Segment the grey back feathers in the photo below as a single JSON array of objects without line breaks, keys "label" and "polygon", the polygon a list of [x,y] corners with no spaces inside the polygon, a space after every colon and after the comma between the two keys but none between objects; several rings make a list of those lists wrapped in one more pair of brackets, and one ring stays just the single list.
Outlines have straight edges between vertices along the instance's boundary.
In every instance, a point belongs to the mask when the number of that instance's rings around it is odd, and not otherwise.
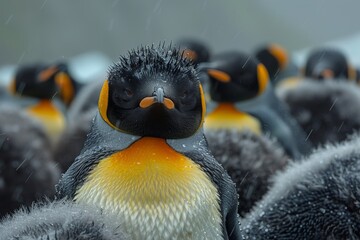
[{"label": "grey back feathers", "polygon": [[263,94],[253,99],[246,101],[237,103],[237,106],[244,111],[258,118],[262,123],[263,132],[267,132],[278,139],[279,143],[284,147],[287,154],[294,159],[298,159],[310,153],[312,148],[312,143],[307,139],[307,135],[298,123],[290,113],[289,106],[277,97],[270,82],[268,86]]},{"label": "grey back feathers", "polygon": [[41,125],[26,114],[18,109],[1,106],[0,111],[0,168],[0,215],[10,212],[18,208],[22,205],[29,206],[34,201],[45,196],[52,197],[55,192],[55,186],[60,176],[60,172],[52,159],[49,142]]},{"label": "grey back feathers", "polygon": [[286,170],[275,177],[273,187],[250,215],[243,221],[242,232],[244,239],[360,239],[360,233],[360,151],[360,139],[357,135],[354,139],[337,146],[328,146],[319,150],[304,161],[290,164]]},{"label": "grey back feathers", "polygon": [[249,131],[225,130],[207,130],[206,133],[210,150],[214,156],[223,166],[236,184],[237,192],[239,196],[239,202],[238,211],[241,216],[246,215],[251,209],[257,201],[259,201],[268,190],[270,177],[279,170],[283,169],[289,160],[285,155],[283,149],[277,145],[277,143],[264,136],[259,136]]},{"label": "grey back feathers", "polygon": [[100,209],[94,208],[94,206],[86,206],[68,201],[61,201],[52,203],[35,205],[28,211],[23,209],[17,212],[13,215],[6,218],[0,224],[0,238],[5,240],[94,240],[123,240],[128,239],[122,229],[122,224],[121,220],[108,214],[103,214]]},{"label": "grey back feathers", "polygon": [[290,89],[283,89],[278,91],[279,95],[290,107],[291,113],[299,123],[304,130],[309,134],[309,140],[315,145],[321,145],[328,142],[333,143],[345,140],[347,136],[357,130],[360,130],[360,89],[355,84],[339,81],[326,81],[320,82],[308,80],[303,80],[296,88]]}]

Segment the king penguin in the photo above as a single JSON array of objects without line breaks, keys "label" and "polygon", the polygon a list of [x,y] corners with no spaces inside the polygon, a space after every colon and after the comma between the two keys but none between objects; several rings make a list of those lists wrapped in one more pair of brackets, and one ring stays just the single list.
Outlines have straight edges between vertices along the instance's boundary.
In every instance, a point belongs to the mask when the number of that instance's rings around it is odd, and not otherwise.
[{"label": "king penguin", "polygon": [[336,80],[345,80],[356,81],[356,70],[350,63],[346,57],[341,51],[334,48],[320,48],[312,51],[307,58],[303,72],[305,77],[310,78],[316,80],[325,80],[329,79]]},{"label": "king penguin", "polygon": [[311,144],[306,139],[306,134],[292,117],[289,112],[285,103],[284,103],[277,98],[270,82],[266,68],[253,57],[249,55],[234,51],[220,54],[214,57],[212,61],[206,65],[202,65],[202,70],[206,70],[209,76],[210,86],[210,94],[212,101],[205,123],[205,128],[214,129],[231,127],[235,129],[248,129],[258,134],[267,132],[277,139],[290,157],[297,159],[304,155],[308,154],[311,149]]},{"label": "king penguin", "polygon": [[278,44],[272,43],[273,44],[268,44],[257,49],[254,54],[257,59],[265,66],[269,74],[270,80],[275,87],[280,81],[289,77],[298,76],[299,74],[299,70],[298,68],[291,59],[289,54],[285,48]]},{"label": "king penguin", "polygon": [[64,131],[66,124],[66,119],[64,113],[65,110],[60,102],[57,102],[54,98],[59,92],[58,86],[51,79],[58,70],[56,67],[49,68],[48,65],[40,64],[34,64],[30,65],[26,65],[19,67],[16,72],[14,80],[11,83],[9,87],[10,92],[16,96],[24,100],[20,102],[21,107],[25,109],[27,113],[39,121],[45,127],[46,131],[53,143],[56,143],[60,135]]},{"label": "king penguin", "polygon": [[44,71],[54,71],[53,75],[49,75],[49,80],[47,81],[54,81],[57,87],[59,92],[59,96],[62,102],[68,107],[70,106],[76,97],[83,85],[76,80],[71,73],[69,69],[69,64],[65,62],[58,62],[56,63],[48,66]]},{"label": "king penguin", "polygon": [[177,49],[160,44],[157,46],[146,46],[130,51],[128,55],[120,58],[120,62],[110,68],[108,78],[104,83],[99,98],[98,112],[82,152],[63,176],[58,185],[58,197],[68,197],[77,202],[98,206],[109,212],[115,213],[125,221],[125,231],[134,239],[240,239],[236,189],[229,176],[208,150],[202,127],[205,110],[205,100],[196,70],[188,59],[182,58]]},{"label": "king penguin", "polygon": [[188,38],[184,39],[181,39],[175,43],[180,48],[180,52],[183,56],[184,57],[190,59],[196,65],[204,62],[208,62],[210,60],[211,54],[210,48],[202,41],[197,39]]}]

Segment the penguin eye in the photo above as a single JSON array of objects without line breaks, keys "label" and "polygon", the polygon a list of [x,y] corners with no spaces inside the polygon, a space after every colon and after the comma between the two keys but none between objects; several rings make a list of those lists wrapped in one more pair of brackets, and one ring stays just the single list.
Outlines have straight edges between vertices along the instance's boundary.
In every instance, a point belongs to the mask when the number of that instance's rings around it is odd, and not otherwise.
[{"label": "penguin eye", "polygon": [[185,90],[180,97],[183,99],[187,97],[189,93],[187,90]]},{"label": "penguin eye", "polygon": [[130,89],[126,88],[125,87],[122,91],[118,92],[114,92],[113,96],[113,100],[118,104],[122,105],[122,103],[125,103],[130,102],[131,99],[133,95],[133,93]]},{"label": "penguin eye", "polygon": [[133,91],[132,91],[128,88],[124,88],[123,93],[124,91],[125,96],[130,97],[134,96],[133,95]]}]

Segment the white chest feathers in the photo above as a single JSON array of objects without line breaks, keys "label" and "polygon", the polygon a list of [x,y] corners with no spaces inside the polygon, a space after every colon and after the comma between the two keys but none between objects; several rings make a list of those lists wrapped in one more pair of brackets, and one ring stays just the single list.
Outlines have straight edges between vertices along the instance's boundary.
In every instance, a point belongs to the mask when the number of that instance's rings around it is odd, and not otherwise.
[{"label": "white chest feathers", "polygon": [[75,200],[81,202],[98,206],[109,212],[114,213],[124,220],[127,233],[134,239],[142,240],[159,239],[223,239],[219,197],[217,189],[209,178],[196,163],[175,151],[162,140],[147,137],[139,140],[126,149],[100,161],[98,165],[92,170],[83,186],[77,191]]}]

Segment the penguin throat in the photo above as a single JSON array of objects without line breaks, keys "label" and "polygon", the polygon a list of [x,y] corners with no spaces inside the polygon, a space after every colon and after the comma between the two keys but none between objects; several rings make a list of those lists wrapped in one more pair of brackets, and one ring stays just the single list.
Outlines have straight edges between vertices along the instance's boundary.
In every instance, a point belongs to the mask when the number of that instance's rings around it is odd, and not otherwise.
[{"label": "penguin throat", "polygon": [[222,239],[222,231],[219,198],[217,188],[201,167],[189,158],[171,148],[167,143],[165,139],[149,137],[143,137],[125,149],[101,160],[98,164],[89,174],[83,186],[79,188],[75,197],[76,201],[99,206],[106,211],[118,214],[120,218],[125,220],[126,230],[134,239]]},{"label": "penguin throat", "polygon": [[212,130],[221,129],[236,129],[241,131],[246,129],[251,131],[257,134],[261,134],[261,124],[259,120],[252,116],[248,114],[237,109],[233,103],[219,103],[215,110],[208,115],[205,119],[204,128],[207,129],[214,129]]},{"label": "penguin throat", "polygon": [[26,109],[28,113],[29,114],[33,117],[39,120],[45,128],[46,131],[52,140],[56,142],[65,128],[65,119],[63,114],[56,107],[50,100],[40,100],[37,104]]}]

